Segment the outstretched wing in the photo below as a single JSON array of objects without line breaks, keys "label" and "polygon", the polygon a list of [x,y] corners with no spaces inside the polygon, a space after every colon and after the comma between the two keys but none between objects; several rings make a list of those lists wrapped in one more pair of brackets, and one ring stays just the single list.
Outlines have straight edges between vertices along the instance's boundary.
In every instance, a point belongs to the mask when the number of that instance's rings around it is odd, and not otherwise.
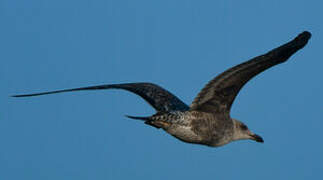
[{"label": "outstretched wing", "polygon": [[302,48],[306,45],[311,36],[310,33],[305,31],[297,36],[296,38],[289,42],[277,48],[272,50],[265,54],[254,58],[248,61],[231,68],[224,72],[219,75],[208,83],[201,91],[194,100],[190,107],[191,110],[195,110],[214,113],[219,112],[230,112],[231,107],[234,100],[241,88],[252,78],[258,74],[271,67],[278,64],[285,62],[289,57]]},{"label": "outstretched wing", "polygon": [[61,90],[38,93],[19,95],[15,95],[12,97],[22,97],[35,96],[58,93],[75,91],[92,90],[118,89],[126,90],[136,94],[143,98],[147,102],[159,112],[182,111],[189,110],[189,107],[177,97],[168,91],[159,86],[155,84],[149,83],[127,83],[123,84],[113,84],[94,86],[78,88]]}]

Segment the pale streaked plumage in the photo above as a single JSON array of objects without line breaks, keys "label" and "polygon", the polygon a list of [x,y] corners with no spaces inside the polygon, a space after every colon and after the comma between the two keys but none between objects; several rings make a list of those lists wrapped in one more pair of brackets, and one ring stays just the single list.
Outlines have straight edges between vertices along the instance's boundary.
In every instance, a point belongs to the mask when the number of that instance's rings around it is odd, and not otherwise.
[{"label": "pale streaked plumage", "polygon": [[137,83],[115,84],[95,86],[80,88],[61,90],[34,94],[18,95],[13,97],[19,97],[34,96],[72,91],[89,90],[118,89],[126,90],[134,93],[140,96],[148,102],[157,112],[155,115],[147,117],[141,117],[127,116],[130,118],[144,120],[146,124],[150,125],[157,128],[161,128],[170,134],[185,142],[192,143],[201,144],[215,147],[223,145],[235,140],[250,139],[260,142],[264,142],[261,137],[251,132],[246,125],[239,121],[230,117],[230,109],[235,98],[242,87],[253,77],[267,69],[275,65],[285,62],[293,54],[306,45],[311,36],[310,32],[303,32],[293,40],[263,55],[254,58],[248,61],[238,65],[222,73],[208,83],[198,95],[189,107],[178,98],[166,90],[157,85],[150,83]]}]

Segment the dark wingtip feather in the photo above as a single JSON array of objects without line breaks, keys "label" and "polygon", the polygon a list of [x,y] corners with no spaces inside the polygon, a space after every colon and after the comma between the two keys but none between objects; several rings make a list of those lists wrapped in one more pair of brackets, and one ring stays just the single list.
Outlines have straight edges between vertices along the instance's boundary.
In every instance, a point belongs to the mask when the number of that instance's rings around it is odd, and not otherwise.
[{"label": "dark wingtip feather", "polygon": [[298,35],[299,39],[300,38],[310,39],[311,37],[311,33],[309,31],[305,31]]},{"label": "dark wingtip feather", "polygon": [[299,50],[303,48],[308,42],[311,37],[311,33],[307,31],[305,31],[299,34],[299,35],[289,42],[283,45],[268,52],[267,55],[273,59],[275,59],[276,64],[277,63],[281,63],[284,62],[291,56]]},{"label": "dark wingtip feather", "polygon": [[301,49],[303,47],[307,44],[308,41],[311,37],[312,36],[310,32],[306,31],[305,31],[301,33],[293,40],[298,42],[298,46],[299,44]]},{"label": "dark wingtip feather", "polygon": [[27,95],[13,95],[9,97],[22,97],[35,96],[34,94],[29,94]]},{"label": "dark wingtip feather", "polygon": [[62,92],[64,92],[64,90],[60,91],[56,91],[48,92],[39,93],[29,94],[15,95],[10,96],[12,97],[24,97],[37,96],[51,94]]}]

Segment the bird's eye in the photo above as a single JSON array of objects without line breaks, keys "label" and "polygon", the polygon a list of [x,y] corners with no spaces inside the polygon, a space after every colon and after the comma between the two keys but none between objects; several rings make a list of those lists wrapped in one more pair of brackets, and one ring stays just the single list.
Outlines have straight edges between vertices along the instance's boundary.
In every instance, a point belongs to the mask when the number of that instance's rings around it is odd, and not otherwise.
[{"label": "bird's eye", "polygon": [[246,125],[242,124],[240,125],[242,126],[240,126],[242,130],[247,130],[248,128]]}]

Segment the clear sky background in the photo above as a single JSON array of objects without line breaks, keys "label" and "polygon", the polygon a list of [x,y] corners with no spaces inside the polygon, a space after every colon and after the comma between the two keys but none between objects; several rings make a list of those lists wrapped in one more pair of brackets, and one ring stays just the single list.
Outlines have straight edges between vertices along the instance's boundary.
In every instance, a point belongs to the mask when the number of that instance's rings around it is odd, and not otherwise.
[{"label": "clear sky background", "polygon": [[[0,91],[0,180],[7,180],[55,180],[154,179],[158,180],[173,179],[310,179],[322,179],[323,143],[322,139],[323,115],[322,94],[323,90],[322,59],[323,18],[322,1],[279,0],[259,1],[208,0],[204,1],[184,0],[86,0],[27,0],[0,0],[0,80],[2,84]],[[127,119],[123,115],[150,115],[155,111],[139,97],[124,91],[77,92],[20,99],[11,98],[10,95],[110,83],[139,82],[154,82],[168,89],[189,104],[205,84],[218,74],[230,67],[266,52],[292,39],[304,30],[310,31],[313,35],[307,46],[296,54],[286,63],[275,67],[256,77],[243,88],[233,105],[231,116],[247,123],[251,130],[261,135],[266,140],[264,144],[248,141],[238,141],[219,148],[214,148],[184,143],[163,132],[137,121]]]}]

